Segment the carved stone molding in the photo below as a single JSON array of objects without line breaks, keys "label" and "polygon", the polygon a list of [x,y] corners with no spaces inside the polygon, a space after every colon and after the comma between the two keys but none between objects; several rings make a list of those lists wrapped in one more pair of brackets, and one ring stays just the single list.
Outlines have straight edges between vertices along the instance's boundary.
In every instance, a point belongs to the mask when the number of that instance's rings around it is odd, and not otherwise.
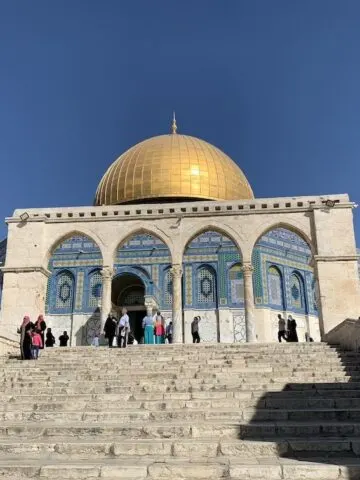
[{"label": "carved stone molding", "polygon": [[49,270],[42,267],[2,267],[1,269],[0,267],[0,271],[4,273],[27,273],[38,272],[43,274],[47,277],[51,277],[51,273]]},{"label": "carved stone molding", "polygon": [[112,267],[103,267],[101,271],[101,276],[102,274],[103,279],[108,281],[112,279],[113,273],[114,271]]},{"label": "carved stone molding", "polygon": [[172,277],[174,278],[178,277],[177,278],[182,276],[183,272],[181,265],[173,265],[170,270]]},{"label": "carved stone molding", "polygon": [[355,255],[333,256],[329,256],[315,255],[313,259],[317,262],[331,262],[342,261],[340,262],[347,261],[358,261],[359,257],[359,255]]},{"label": "carved stone molding", "polygon": [[242,271],[244,275],[251,275],[253,273],[254,269],[253,265],[250,263],[244,263],[241,268]]}]

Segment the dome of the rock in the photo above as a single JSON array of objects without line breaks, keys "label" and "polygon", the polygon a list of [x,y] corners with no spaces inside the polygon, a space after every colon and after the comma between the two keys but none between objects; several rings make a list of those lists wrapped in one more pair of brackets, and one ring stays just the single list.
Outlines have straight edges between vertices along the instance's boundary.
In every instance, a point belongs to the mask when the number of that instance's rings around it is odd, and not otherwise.
[{"label": "dome of the rock", "polygon": [[200,139],[191,136],[176,134],[174,130],[172,134],[156,136],[143,141],[132,147],[124,153],[112,163],[101,180],[97,189],[95,199],[95,205],[110,205],[128,203],[179,201],[190,200],[228,200],[249,199],[253,198],[253,192],[243,172],[232,159],[216,147]]}]

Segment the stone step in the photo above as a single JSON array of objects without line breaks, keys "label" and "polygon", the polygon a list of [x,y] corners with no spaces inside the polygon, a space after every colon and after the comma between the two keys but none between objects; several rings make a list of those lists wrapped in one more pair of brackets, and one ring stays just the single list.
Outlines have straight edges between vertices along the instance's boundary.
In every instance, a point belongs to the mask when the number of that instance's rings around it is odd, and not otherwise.
[{"label": "stone step", "polygon": [[205,410],[230,408],[229,409],[243,410],[250,408],[256,409],[281,410],[286,411],[290,406],[294,409],[306,409],[310,411],[314,409],[332,409],[335,411],[345,409],[360,409],[360,398],[337,398],[309,397],[293,398],[289,397],[279,398],[259,398],[241,399],[236,397],[208,399],[190,399],[186,400],[180,399],[141,400],[129,399],[129,395],[128,398],[103,400],[83,400],[75,398],[71,401],[66,400],[61,402],[56,400],[30,403],[21,399],[14,402],[4,403],[0,405],[0,412],[6,412],[17,411],[21,408],[22,412],[70,412],[76,410],[80,410],[84,412],[91,411],[109,411],[114,410],[114,406],[118,405],[121,410],[134,410],[142,409],[152,411],[157,411],[161,410],[170,411],[181,409],[201,409]]},{"label": "stone step", "polygon": [[0,360],[0,477],[16,480],[27,478],[88,480],[92,478],[158,480],[171,479],[252,480],[359,479],[360,474],[360,354],[355,355],[321,344],[266,344],[210,345],[193,345],[135,346],[127,349],[89,348],[44,349],[38,361]]},{"label": "stone step", "polygon": [[360,422],[354,421],[333,421],[321,420],[307,421],[247,422],[236,422],[225,420],[209,420],[196,422],[178,419],[170,422],[145,422],[141,420],[128,423],[114,422],[100,422],[96,424],[81,422],[56,423],[52,422],[1,422],[0,429],[0,438],[15,438],[21,441],[27,438],[39,440],[44,437],[48,441],[62,437],[69,437],[86,441],[96,438],[101,440],[114,441],[118,439],[130,439],[134,440],[143,439],[210,439],[218,441],[222,439],[247,440],[271,440],[275,438],[282,441],[292,438],[325,438],[360,437]]},{"label": "stone step", "polygon": [[278,437],[278,439],[292,437],[311,437],[315,438],[332,436],[339,437],[347,437],[352,435],[357,436],[360,431],[360,426],[358,422],[348,421],[313,420],[311,421],[283,421],[271,422],[269,421],[245,422],[238,425],[239,438],[245,440],[255,440]]},{"label": "stone step", "polygon": [[[333,384],[333,388],[314,388],[290,389],[284,390],[271,387],[266,391],[258,390],[241,390],[237,389],[209,390],[197,390],[182,392],[145,392],[99,393],[95,393],[55,394],[51,392],[43,394],[39,393],[33,395],[25,394],[21,396],[10,394],[0,394],[0,403],[5,409],[7,405],[20,405],[29,406],[31,403],[35,405],[39,403],[55,403],[60,402],[70,404],[74,402],[94,402],[102,404],[103,402],[116,403],[120,401],[124,402],[139,401],[163,401],[179,400],[183,401],[194,400],[233,399],[232,398],[243,400],[254,400],[258,406],[264,405],[274,409],[276,405],[285,406],[289,406],[287,402],[306,401],[313,402],[311,406],[316,406],[317,402],[323,400],[334,402],[336,407],[345,408],[352,406],[347,402],[354,402],[353,406],[356,407],[360,394],[360,390],[337,388],[341,385]],[[300,408],[301,404],[293,406]],[[344,401],[346,404],[337,403]]]},{"label": "stone step", "polygon": [[[139,354],[144,357],[150,358],[165,357],[178,358],[191,357],[221,358],[241,356],[247,358],[251,358],[257,355],[276,355],[287,354],[309,356],[317,354],[340,356],[347,358],[359,358],[359,352],[351,352],[335,348],[320,346],[311,347],[298,345],[297,346],[283,345],[276,346],[272,348],[261,348],[253,345],[249,348],[243,348],[239,347],[228,350],[224,344],[217,344],[210,347],[203,345],[198,346],[188,345],[184,345],[180,346],[174,345],[170,347],[156,346],[152,347],[144,345],[132,346],[126,349],[101,347],[96,349],[89,347],[82,348],[78,346],[69,349],[61,348],[49,348],[41,349],[39,353],[46,354],[47,358],[53,359],[60,356],[60,359],[73,358],[89,358],[95,355],[100,358],[107,358],[116,356],[135,359]],[[19,358],[17,354],[9,357],[0,357],[0,363],[10,363],[14,362]],[[76,353],[73,348],[77,349]]]},{"label": "stone step", "polygon": [[252,397],[250,392],[249,398],[243,397],[236,392],[231,396],[211,397],[211,394],[224,392],[209,392],[209,395],[196,398],[196,392],[194,392],[195,398],[191,398],[193,394],[189,393],[183,399],[181,395],[162,394],[156,395],[154,399],[148,399],[149,395],[138,395],[138,400],[130,395],[116,396],[109,394],[109,400],[105,394],[98,399],[91,399],[91,394],[86,398],[74,395],[69,397],[65,395],[61,396],[40,397],[36,398],[27,395],[27,401],[21,397],[16,400],[4,400],[0,407],[0,412],[16,411],[20,409],[27,412],[34,411],[40,412],[57,411],[65,412],[74,410],[91,411],[111,410],[120,401],[122,410],[141,409],[153,411],[162,410],[172,411],[174,409],[208,409],[229,408],[242,409],[251,407],[255,408],[280,409],[286,410],[290,406],[296,409],[311,409],[316,408],[335,409],[360,409],[360,391],[358,397],[345,397],[304,396],[298,397],[285,396]]},{"label": "stone step", "polygon": [[[280,355],[285,354],[311,356],[315,354],[334,355],[339,355],[350,358],[350,357],[357,358],[359,353],[349,352],[329,347],[320,346],[310,347],[299,344],[297,346],[283,345],[276,346],[269,348],[263,348],[253,345],[247,348],[240,347],[229,349],[224,345],[215,344],[210,347],[205,345],[195,346],[191,345],[171,346],[167,347],[161,346],[152,346],[142,345],[130,346],[126,349],[102,347],[95,349],[91,347],[86,347],[82,349],[78,346],[75,353],[72,346],[69,350],[62,348],[46,348],[40,351],[45,354],[50,358],[55,358],[61,355],[60,359],[73,358],[86,358],[91,357],[96,354],[100,358],[106,358],[110,356],[135,357],[140,354],[149,358],[154,358],[159,356],[176,358],[185,357],[206,357],[223,358],[229,356],[237,356],[252,357],[256,355]],[[1,362],[14,362],[18,357],[14,356],[10,358],[2,357]]]},{"label": "stone step", "polygon": [[96,368],[92,367],[80,369],[73,365],[70,365],[65,368],[57,366],[36,368],[40,364],[36,361],[29,361],[33,368],[25,368],[7,369],[1,374],[0,379],[25,377],[29,374],[39,377],[45,375],[51,377],[65,376],[74,374],[81,375],[87,374],[94,375],[99,375],[101,371],[105,375],[118,375],[127,374],[142,375],[146,373],[150,375],[164,375],[181,373],[188,374],[202,373],[206,374],[217,373],[219,374],[223,372],[228,374],[232,371],[249,375],[259,373],[283,372],[284,375],[290,375],[294,373],[301,373],[315,375],[319,372],[323,374],[328,374],[334,372],[344,373],[348,372],[355,375],[359,375],[360,370],[360,366],[349,366],[330,364],[326,365],[318,364],[316,370],[310,366],[288,366],[285,362],[276,364],[258,365],[254,364],[248,365],[202,365],[195,367],[185,368],[184,364],[174,366],[170,364],[157,368],[144,365],[136,366],[124,366],[114,368],[114,365],[100,365]]},{"label": "stone step", "polygon": [[60,458],[64,456],[69,459],[84,459],[89,458],[98,459],[118,457],[149,456],[155,456],[160,457],[164,456],[185,458],[214,457],[234,457],[250,455],[258,457],[269,457],[274,456],[283,457],[295,452],[315,452],[324,454],[337,452],[337,454],[350,453],[357,455],[360,450],[360,437],[349,437],[345,439],[328,437],[319,439],[307,438],[268,439],[267,441],[250,441],[207,439],[147,439],[127,440],[97,439],[79,440],[63,437],[59,437],[48,440],[30,439],[18,441],[12,441],[0,439],[0,461],[9,460],[20,454],[22,460],[37,458],[46,455],[48,460]]},{"label": "stone step", "polygon": [[33,478],[52,479],[71,479],[88,480],[94,478],[105,478],[109,480],[121,479],[126,480],[167,480],[171,479],[192,480],[218,480],[222,479],[237,480],[280,480],[302,480],[306,479],[319,480],[353,480],[359,478],[360,468],[358,460],[339,456],[332,459],[333,464],[323,464],[319,458],[308,461],[281,459],[276,462],[262,462],[255,458],[241,458],[232,460],[225,457],[220,460],[197,460],[161,458],[157,460],[139,457],[135,460],[121,457],[104,460],[100,463],[89,461],[85,464],[70,460],[52,462],[45,459],[41,461],[20,461],[14,462],[8,461],[0,463],[0,476],[13,479]]},{"label": "stone step", "polygon": [[[251,356],[257,354],[267,354],[271,353],[275,354],[288,353],[310,355],[317,353],[340,355],[348,357],[356,357],[360,354],[357,352],[350,352],[339,348],[335,348],[322,344],[318,344],[311,347],[300,343],[296,345],[285,344],[281,345],[275,344],[269,347],[265,347],[258,344],[249,346],[238,344],[230,348],[224,344],[201,344],[196,346],[187,344],[180,345],[164,346],[137,345],[124,349],[116,348],[100,347],[96,349],[96,355],[100,357],[106,357],[112,355],[125,355],[135,357],[140,353],[149,357],[160,355],[168,357],[199,356],[211,356],[223,357],[229,355],[238,355]],[[47,348],[40,350],[52,358],[58,356],[60,351],[63,358],[69,358],[80,357],[85,358],[94,355],[94,347],[77,347],[62,348]],[[17,355],[13,355],[9,357],[2,357],[1,361],[10,362],[18,359]]]},{"label": "stone step", "polygon": [[[244,362],[230,360],[214,362],[198,359],[191,359],[185,358],[179,361],[175,362],[171,359],[164,361],[159,361],[159,359],[144,361],[140,363],[122,362],[121,359],[114,358],[93,365],[93,359],[90,358],[86,360],[82,366],[76,365],[79,359],[72,362],[43,362],[42,359],[25,361],[10,365],[0,366],[1,369],[6,369],[10,373],[20,373],[29,370],[42,372],[51,372],[55,374],[76,368],[80,371],[98,371],[98,369],[111,372],[125,370],[125,371],[143,368],[149,371],[163,371],[170,370],[176,371],[188,364],[190,370],[210,370],[213,368],[253,368],[256,370],[263,368],[284,368],[290,371],[297,370],[314,371],[314,363],[316,360],[316,366],[324,370],[331,368],[352,370],[357,371],[360,365],[360,361],[339,362],[336,358],[334,361],[317,361],[315,356],[312,360],[300,359],[287,359],[283,356],[279,359],[260,359],[248,360]],[[90,364],[87,368],[86,363]]]},{"label": "stone step", "polygon": [[333,383],[341,381],[346,381],[354,383],[360,383],[360,376],[350,375],[343,373],[326,375],[321,373],[310,375],[293,373],[288,376],[284,375],[280,375],[281,371],[274,374],[245,375],[234,372],[233,375],[212,373],[207,375],[199,373],[194,375],[176,374],[163,375],[159,374],[145,374],[133,375],[129,374],[115,375],[108,378],[101,377],[94,379],[91,375],[85,376],[65,378],[58,377],[37,379],[30,376],[28,378],[11,380],[0,382],[4,388],[20,385],[25,387],[40,386],[57,387],[65,385],[70,386],[83,384],[103,386],[134,385],[144,382],[155,382],[158,384],[167,384],[171,382],[175,382],[185,384],[199,384],[205,381],[224,384],[240,383],[255,383],[259,381],[267,383],[308,383],[312,382],[323,383]]},{"label": "stone step", "polygon": [[279,383],[271,382],[267,383],[261,382],[255,384],[240,381],[238,383],[225,384],[217,383],[201,383],[197,382],[181,383],[175,382],[169,385],[163,384],[145,383],[141,385],[123,385],[119,386],[109,385],[104,387],[96,384],[92,386],[86,385],[83,386],[78,384],[71,387],[64,386],[62,387],[26,387],[22,388],[18,386],[11,388],[2,389],[4,394],[9,395],[24,395],[29,394],[38,395],[61,394],[68,394],[72,395],[86,391],[92,394],[101,394],[105,393],[120,394],[128,393],[132,394],[145,393],[176,393],[189,392],[224,391],[237,389],[240,391],[260,391],[264,393],[280,391],[284,389],[296,391],[297,390],[310,390],[318,388],[320,384],[322,390],[328,389],[330,392],[336,383],[336,389],[343,388],[344,390],[354,388],[354,384],[346,381],[346,380],[328,383]]},{"label": "stone step", "polygon": [[233,375],[221,374],[196,374],[192,376],[179,374],[177,375],[148,375],[144,374],[131,377],[128,375],[120,375],[107,378],[102,377],[82,376],[77,377],[49,379],[44,378],[38,379],[33,378],[23,379],[17,379],[0,382],[0,386],[1,390],[17,388],[51,388],[81,386],[87,385],[90,387],[95,386],[104,388],[109,387],[139,385],[153,382],[159,385],[174,384],[186,386],[213,382],[214,384],[227,386],[240,384],[251,384],[257,381],[263,384],[278,383],[310,382],[325,383],[348,382],[352,381],[356,382],[360,381],[360,376],[340,374],[334,375],[331,374],[327,375],[322,374],[314,375],[297,374],[276,376],[271,374],[246,375],[234,373]]},{"label": "stone step", "polygon": [[313,408],[305,409],[268,409],[250,408],[244,409],[220,408],[208,409],[185,408],[166,410],[128,409],[124,410],[117,406],[113,406],[112,410],[102,411],[66,411],[64,416],[64,411],[28,410],[0,412],[0,420],[5,421],[17,421],[38,422],[51,421],[55,423],[60,422],[95,422],[128,422],[141,420],[151,422],[170,422],[174,420],[191,420],[195,421],[212,420],[225,420],[237,422],[250,422],[254,423],[264,421],[304,421],[309,420],[360,421],[360,409],[317,409]]}]

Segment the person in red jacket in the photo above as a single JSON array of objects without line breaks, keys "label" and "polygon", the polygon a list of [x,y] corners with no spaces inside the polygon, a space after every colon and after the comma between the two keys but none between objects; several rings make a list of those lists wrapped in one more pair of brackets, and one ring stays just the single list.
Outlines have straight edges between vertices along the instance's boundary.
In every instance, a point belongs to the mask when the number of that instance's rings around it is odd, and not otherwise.
[{"label": "person in red jacket", "polygon": [[39,355],[39,352],[40,348],[43,348],[43,344],[41,335],[39,331],[35,330],[34,329],[31,335],[32,341],[32,358],[35,360],[37,360]]}]

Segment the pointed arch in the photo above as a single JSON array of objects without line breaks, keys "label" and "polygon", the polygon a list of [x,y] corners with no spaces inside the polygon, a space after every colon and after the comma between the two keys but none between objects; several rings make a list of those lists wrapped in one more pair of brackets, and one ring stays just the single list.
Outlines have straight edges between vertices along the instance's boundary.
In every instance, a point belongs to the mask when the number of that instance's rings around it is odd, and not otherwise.
[{"label": "pointed arch", "polygon": [[290,306],[292,310],[298,311],[303,313],[307,313],[307,305],[305,291],[305,283],[303,277],[299,271],[294,270],[291,274],[289,282],[290,298]]},{"label": "pointed arch", "polygon": [[88,307],[97,308],[101,299],[102,293],[103,280],[100,268],[94,268],[88,275],[88,281],[89,287],[88,298],[87,303],[88,301]]},{"label": "pointed arch", "polygon": [[239,262],[235,262],[229,267],[227,276],[229,285],[228,286],[228,303],[233,306],[239,307],[244,305],[244,279],[242,269],[242,264]]},{"label": "pointed arch", "polygon": [[[49,314],[70,313],[74,311],[77,313],[89,313],[98,307],[101,298],[102,278],[100,273],[103,263],[103,259],[101,251],[95,240],[87,234],[77,230],[73,230],[58,238],[53,244],[49,251],[50,254],[47,265],[51,275],[48,281],[47,310]],[[58,282],[57,277],[64,270],[68,271],[73,279],[72,285],[73,291],[73,296],[71,308],[68,304],[62,308],[60,304],[61,296],[58,291]],[[68,279],[68,284],[70,284],[70,279]],[[63,289],[67,289],[66,285]]]},{"label": "pointed arch", "polygon": [[265,228],[259,233],[257,235],[251,246],[251,251],[253,252],[257,244],[258,244],[262,237],[266,236],[268,233],[277,230],[286,230],[296,235],[306,243],[311,252],[312,257],[316,253],[314,244],[305,231],[297,225],[287,222],[282,221],[280,222],[275,222],[269,225]]},{"label": "pointed arch", "polygon": [[[47,248],[47,252],[45,257],[46,265],[47,267],[49,264],[49,262],[52,256],[59,248],[63,244],[73,238],[81,238],[88,239],[88,243],[92,243],[94,247],[86,248],[86,250],[93,250],[99,253],[98,257],[101,259],[101,265],[103,261],[103,256],[99,245],[100,241],[99,239],[95,240],[92,235],[88,233],[81,230],[76,229],[66,233],[60,236],[54,241],[52,241],[51,245]],[[78,250],[81,250],[80,246]]]},{"label": "pointed arch", "polygon": [[163,303],[166,309],[167,308],[171,308],[173,301],[173,280],[171,272],[171,267],[169,266],[163,270],[162,277]]},{"label": "pointed arch", "polygon": [[62,314],[68,314],[73,312],[75,296],[75,277],[72,271],[67,269],[61,269],[49,279],[49,281],[46,302],[46,308],[53,313]]},{"label": "pointed arch", "polygon": [[[235,263],[241,263],[242,259],[241,253],[231,234],[229,235],[227,231],[218,227],[210,228],[203,226],[190,234],[183,255],[183,261],[185,301],[186,306],[204,307],[206,303],[209,308],[214,309],[220,305],[224,306],[229,304],[229,291],[230,287],[228,279],[229,273],[229,266]],[[208,265],[213,275],[208,272],[202,271],[200,275],[208,277],[208,280],[204,280],[202,284],[208,286],[213,284],[215,297],[209,298],[207,302],[205,297],[201,295],[201,290],[199,284],[199,267]]]},{"label": "pointed arch", "polygon": [[197,267],[196,274],[196,296],[197,304],[204,307],[217,307],[217,278],[215,269],[211,265],[203,264]]},{"label": "pointed arch", "polygon": [[284,292],[283,275],[280,268],[276,265],[272,264],[268,267],[267,275],[268,291],[269,304],[277,309],[284,310],[285,308],[284,296]]},{"label": "pointed arch", "polygon": [[195,227],[188,232],[188,234],[183,243],[182,252],[183,257],[189,245],[198,237],[207,232],[215,232],[223,237],[227,237],[233,244],[236,248],[241,258],[242,258],[242,252],[241,247],[237,238],[236,232],[231,228],[224,225],[220,226],[216,224],[207,223],[207,224],[200,227],[198,226]]},{"label": "pointed arch", "polygon": [[[254,267],[254,294],[256,306],[260,308],[265,307],[283,310],[295,308],[292,304],[289,286],[289,280],[293,269],[300,271],[303,279],[307,274],[313,274],[312,260],[313,256],[313,251],[309,240],[304,232],[287,223],[281,222],[268,227],[264,230],[258,238],[252,252],[252,263]],[[304,282],[301,291],[305,293],[305,284]],[[297,311],[304,311],[302,307]]]},{"label": "pointed arch", "polygon": [[[162,232],[156,231],[150,228],[144,228],[140,227],[133,230],[129,232],[121,239],[117,243],[114,250],[113,255],[114,263],[116,263],[118,251],[126,246],[130,241],[136,237],[146,236],[154,238],[157,241],[152,247],[163,250],[163,253],[167,255],[170,258],[169,263],[172,263],[172,256],[171,245],[168,238]],[[136,250],[135,244],[133,250]]]}]

